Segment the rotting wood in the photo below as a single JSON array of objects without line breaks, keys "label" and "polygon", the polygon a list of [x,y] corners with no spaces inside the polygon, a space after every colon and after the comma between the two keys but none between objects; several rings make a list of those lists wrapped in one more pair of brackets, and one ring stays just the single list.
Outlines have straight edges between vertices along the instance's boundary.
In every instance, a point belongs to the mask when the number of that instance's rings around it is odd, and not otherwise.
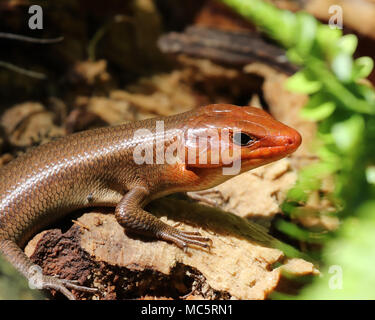
[{"label": "rotting wood", "polygon": [[[279,248],[287,246],[266,233],[266,229],[255,223],[221,210],[169,197],[154,201],[148,209],[165,222],[172,225],[180,223],[179,228],[189,231],[198,231],[212,239],[213,245],[210,250],[190,248],[187,253],[172,244],[127,234],[112,215],[95,212],[84,214],[77,220],[90,229],[80,228],[80,245],[91,257],[95,263],[105,263],[108,267],[90,270],[91,281],[102,290],[103,296],[95,298],[109,299],[118,298],[112,292],[123,291],[121,296],[130,297],[141,298],[163,292],[162,296],[176,297],[176,293],[168,295],[168,290],[177,291],[187,299],[191,296],[198,296],[208,299],[226,298],[243,299],[265,299],[278,285],[283,276],[284,269],[298,276],[318,274],[318,270],[311,263],[299,258],[288,258]],[[104,270],[110,270],[116,275],[109,279]],[[293,255],[300,255],[296,250],[289,248]],[[35,249],[28,247],[28,253],[30,256]],[[67,260],[66,256],[61,258]]]}]

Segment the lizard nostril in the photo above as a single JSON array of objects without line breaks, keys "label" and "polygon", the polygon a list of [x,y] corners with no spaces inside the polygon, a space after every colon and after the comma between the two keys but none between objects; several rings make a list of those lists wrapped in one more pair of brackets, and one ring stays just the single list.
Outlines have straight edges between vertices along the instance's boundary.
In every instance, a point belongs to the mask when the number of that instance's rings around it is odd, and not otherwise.
[{"label": "lizard nostril", "polygon": [[293,134],[288,137],[287,142],[290,146],[295,146],[293,147],[298,148],[300,145],[302,141],[302,138],[300,134],[296,131],[294,131]]}]

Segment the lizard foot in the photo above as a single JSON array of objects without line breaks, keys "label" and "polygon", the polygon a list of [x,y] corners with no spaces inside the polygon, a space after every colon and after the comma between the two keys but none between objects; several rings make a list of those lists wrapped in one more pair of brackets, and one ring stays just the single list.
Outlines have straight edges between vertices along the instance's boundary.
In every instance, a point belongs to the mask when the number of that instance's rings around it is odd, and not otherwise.
[{"label": "lizard foot", "polygon": [[160,238],[164,240],[172,242],[185,251],[187,251],[187,248],[193,246],[199,246],[205,248],[210,248],[212,245],[212,241],[210,238],[204,237],[198,232],[193,232],[181,231],[177,229],[173,228],[165,231],[160,234]]},{"label": "lizard foot", "polygon": [[76,300],[75,296],[69,289],[90,293],[94,293],[98,292],[98,289],[77,285],[77,280],[71,280],[61,279],[54,276],[44,275],[41,268],[37,265],[33,265],[32,268],[34,270],[30,270],[31,274],[29,281],[29,287],[37,289],[53,289],[60,292],[64,295],[71,300]]}]

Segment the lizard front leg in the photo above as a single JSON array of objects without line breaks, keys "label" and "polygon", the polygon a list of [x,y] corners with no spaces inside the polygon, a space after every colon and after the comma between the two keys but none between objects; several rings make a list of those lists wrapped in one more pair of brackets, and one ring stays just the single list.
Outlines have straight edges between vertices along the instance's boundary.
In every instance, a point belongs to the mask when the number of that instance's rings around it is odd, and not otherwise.
[{"label": "lizard front leg", "polygon": [[143,187],[135,187],[128,192],[121,200],[117,206],[115,211],[115,215],[117,220],[121,226],[134,232],[155,237],[159,239],[171,242],[175,244],[179,247],[185,250],[190,246],[193,245],[204,247],[209,247],[210,239],[202,236],[199,232],[187,232],[181,231],[161,221],[151,214],[142,209],[148,194],[147,190]]}]

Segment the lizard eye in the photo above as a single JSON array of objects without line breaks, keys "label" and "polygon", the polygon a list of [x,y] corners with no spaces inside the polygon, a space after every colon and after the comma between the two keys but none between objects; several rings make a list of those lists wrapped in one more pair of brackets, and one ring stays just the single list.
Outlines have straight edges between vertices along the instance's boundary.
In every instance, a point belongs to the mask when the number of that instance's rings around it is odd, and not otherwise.
[{"label": "lizard eye", "polygon": [[248,146],[252,144],[256,139],[253,137],[245,133],[239,132],[233,134],[233,143],[240,146]]}]

